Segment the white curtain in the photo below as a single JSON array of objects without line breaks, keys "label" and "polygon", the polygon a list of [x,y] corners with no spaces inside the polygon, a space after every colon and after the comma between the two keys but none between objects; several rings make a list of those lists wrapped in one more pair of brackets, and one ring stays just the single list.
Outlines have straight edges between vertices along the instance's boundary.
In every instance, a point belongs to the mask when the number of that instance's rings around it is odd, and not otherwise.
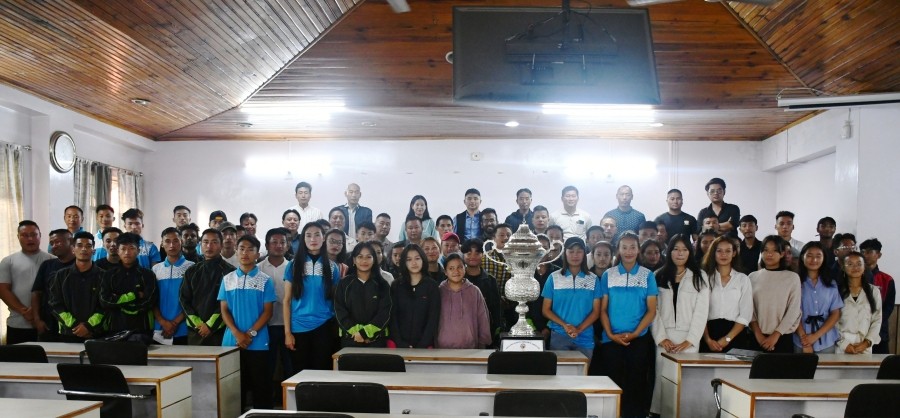
[{"label": "white curtain", "polygon": [[[0,146],[0,259],[20,249],[17,237],[17,227],[19,222],[24,219],[23,192],[23,164],[21,159],[22,147],[17,145],[4,144]],[[0,343],[5,343],[6,325],[6,319],[9,314],[8,307],[0,302]]]},{"label": "white curtain", "polygon": [[118,181],[118,194],[120,213],[132,208],[141,208],[143,197],[143,178],[141,174],[122,169],[113,169],[116,173]]},{"label": "white curtain", "polygon": [[24,219],[23,192],[23,164],[21,160],[22,147],[17,145],[3,144],[0,148],[0,194],[0,231],[0,259],[20,249],[18,244],[17,233],[17,223]]},{"label": "white curtain", "polygon": [[82,208],[86,214],[85,219],[84,226],[87,231],[94,231],[97,227],[95,217],[91,215],[94,213],[97,206],[101,204],[110,204],[111,177],[110,175],[111,169],[108,165],[83,159],[78,157],[76,161],[74,174],[75,192],[75,204]]}]

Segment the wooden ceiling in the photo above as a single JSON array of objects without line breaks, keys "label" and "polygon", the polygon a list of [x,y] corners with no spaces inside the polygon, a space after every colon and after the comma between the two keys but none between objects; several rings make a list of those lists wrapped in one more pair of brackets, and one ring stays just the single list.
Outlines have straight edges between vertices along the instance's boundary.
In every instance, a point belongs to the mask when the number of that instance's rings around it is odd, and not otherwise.
[{"label": "wooden ceiling", "polygon": [[[559,6],[559,0],[410,0],[411,13],[396,14],[381,0],[256,0],[252,1],[146,0],[137,3],[125,0],[14,0],[0,3],[0,81],[132,131],[160,140],[249,139],[272,140],[334,139],[569,138],[608,138],[696,140],[761,140],[808,115],[801,112],[785,112],[775,107],[776,95],[784,89],[813,88],[836,94],[900,91],[900,2],[872,0],[784,0],[770,8],[734,3],[712,3],[690,0],[649,7],[662,103],[652,117],[661,127],[613,119],[574,120],[521,106],[470,107],[452,103],[452,67],[443,58],[452,48],[452,6],[471,5],[526,6]],[[346,106],[326,119],[305,105],[338,100]],[[590,2],[592,7],[627,7],[624,0]],[[152,100],[148,107],[131,104],[131,97]],[[516,129],[503,126],[510,119],[521,123]],[[246,110],[267,108],[265,115]]]}]

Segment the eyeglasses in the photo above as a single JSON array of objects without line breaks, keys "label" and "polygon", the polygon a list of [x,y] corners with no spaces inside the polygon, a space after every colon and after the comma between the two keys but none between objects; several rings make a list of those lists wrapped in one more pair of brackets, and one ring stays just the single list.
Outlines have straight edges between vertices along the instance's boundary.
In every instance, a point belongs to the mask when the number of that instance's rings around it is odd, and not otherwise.
[{"label": "eyeglasses", "polygon": [[708,194],[711,195],[722,194],[724,193],[724,189],[710,189],[709,191],[708,189]]},{"label": "eyeglasses", "polygon": [[343,245],[343,242],[340,240],[336,240],[331,239],[327,240],[327,243],[333,245]]},{"label": "eyeglasses", "polygon": [[837,250],[843,251],[847,250],[854,251],[856,250],[856,246],[841,246],[837,247]]}]

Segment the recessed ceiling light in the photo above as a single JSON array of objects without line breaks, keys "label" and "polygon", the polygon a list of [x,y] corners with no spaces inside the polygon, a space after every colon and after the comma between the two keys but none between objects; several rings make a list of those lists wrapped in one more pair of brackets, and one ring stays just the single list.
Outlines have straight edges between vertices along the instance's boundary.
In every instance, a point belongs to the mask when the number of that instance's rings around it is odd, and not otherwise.
[{"label": "recessed ceiling light", "polygon": [[139,98],[133,98],[129,100],[134,104],[143,106],[147,106],[152,103],[149,99]]},{"label": "recessed ceiling light", "polygon": [[520,125],[519,122],[515,121],[510,121],[505,123],[505,126],[510,127],[512,128],[517,127]]},{"label": "recessed ceiling light", "polygon": [[236,124],[242,128],[249,128],[253,126],[253,124],[248,122],[241,122]]},{"label": "recessed ceiling light", "polygon": [[662,127],[665,125],[662,123],[657,122],[655,123],[650,123],[649,126],[652,127]]},{"label": "recessed ceiling light", "polygon": [[377,122],[371,121],[365,121],[361,122],[361,125],[365,127],[375,127],[377,126]]}]

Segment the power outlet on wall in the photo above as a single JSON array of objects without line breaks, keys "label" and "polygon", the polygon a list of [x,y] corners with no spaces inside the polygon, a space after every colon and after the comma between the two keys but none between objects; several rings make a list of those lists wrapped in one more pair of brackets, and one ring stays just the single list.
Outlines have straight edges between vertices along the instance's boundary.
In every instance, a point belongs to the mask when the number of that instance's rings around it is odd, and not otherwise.
[{"label": "power outlet on wall", "polygon": [[471,160],[474,161],[481,161],[483,157],[483,154],[480,152],[475,151],[477,152],[472,152],[470,155]]}]

